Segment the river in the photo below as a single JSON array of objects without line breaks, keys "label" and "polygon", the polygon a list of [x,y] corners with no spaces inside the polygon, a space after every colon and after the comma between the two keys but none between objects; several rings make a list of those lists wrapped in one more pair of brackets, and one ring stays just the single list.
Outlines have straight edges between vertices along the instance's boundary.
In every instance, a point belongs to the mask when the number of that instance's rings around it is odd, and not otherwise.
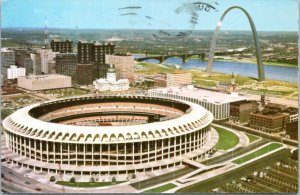
[{"label": "river", "polygon": [[[234,62],[220,61],[214,61],[213,66],[213,71],[223,73],[230,74],[233,72],[242,76],[245,76],[257,78],[258,74],[257,70],[257,66],[255,64],[247,63]],[[298,80],[298,70],[296,67],[276,66],[271,66],[267,65],[269,66],[265,66],[265,73],[266,79],[277,80],[287,81],[296,83]],[[183,63],[181,58],[172,57],[174,58],[169,58],[165,60],[164,64],[167,65],[174,65],[174,64],[178,65],[183,69],[187,69],[196,68],[205,69],[207,65],[207,61],[203,61],[200,59],[190,59],[187,63]],[[145,62],[158,64],[160,61],[153,59],[148,59],[150,60],[145,60]],[[134,54],[134,58],[144,57],[144,55]]]}]

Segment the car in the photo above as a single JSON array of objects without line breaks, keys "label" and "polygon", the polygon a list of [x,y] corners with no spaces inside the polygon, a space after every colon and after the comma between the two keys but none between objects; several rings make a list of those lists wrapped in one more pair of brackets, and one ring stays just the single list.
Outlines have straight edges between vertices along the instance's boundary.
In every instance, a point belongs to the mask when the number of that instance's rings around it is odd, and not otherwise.
[{"label": "car", "polygon": [[41,188],[35,188],[36,191],[41,191]]},{"label": "car", "polygon": [[28,185],[30,185],[30,182],[26,181],[24,183]]}]

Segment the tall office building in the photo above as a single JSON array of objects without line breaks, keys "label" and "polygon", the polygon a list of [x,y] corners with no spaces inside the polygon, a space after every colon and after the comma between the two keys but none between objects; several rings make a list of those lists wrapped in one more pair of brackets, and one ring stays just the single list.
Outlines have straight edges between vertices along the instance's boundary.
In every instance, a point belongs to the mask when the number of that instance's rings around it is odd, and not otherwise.
[{"label": "tall office building", "polygon": [[6,79],[7,77],[7,67],[8,69],[11,65],[15,65],[16,61],[15,63],[15,53],[12,49],[8,48],[1,48],[1,71],[3,75],[3,78]]},{"label": "tall office building", "polygon": [[43,72],[41,70],[41,66],[42,60],[41,62],[41,57],[40,53],[36,53],[32,52],[31,54],[30,52],[30,61],[28,58],[28,67],[25,67],[25,69],[32,69],[32,74],[35,75],[39,75]]},{"label": "tall office building", "polygon": [[128,79],[131,84],[134,80],[134,57],[131,55],[106,55],[105,62],[108,64],[113,64],[116,70],[117,78],[117,80],[124,79]]},{"label": "tall office building", "polygon": [[57,39],[53,39],[55,40],[52,40],[50,44],[51,44],[51,47],[52,51],[56,52],[65,53],[72,53],[73,51],[73,43],[72,41],[68,39],[64,41]]},{"label": "tall office building", "polygon": [[72,53],[66,53],[62,54],[57,54],[56,59],[56,64],[55,69],[57,74],[68,75],[66,76],[71,76],[73,82],[75,81],[76,71],[77,62],[77,58],[76,54]]},{"label": "tall office building", "polygon": [[92,64],[77,64],[76,69],[76,80],[77,84],[82,85],[91,85],[93,83],[94,77],[93,73],[94,69],[94,65]]},{"label": "tall office building", "polygon": [[49,64],[48,64],[49,62],[54,63],[51,61],[54,61],[56,56],[59,52],[53,52],[52,49],[44,48],[40,49],[39,49],[36,51],[40,54],[41,58],[41,73],[48,74],[49,72]]},{"label": "tall office building", "polygon": [[107,70],[109,67],[105,61],[105,56],[106,54],[110,55],[114,53],[114,51],[115,45],[114,45],[110,43],[106,44],[106,43],[93,42],[79,41],[77,46],[78,58],[78,63],[86,64],[90,64],[90,63],[94,65],[94,78],[105,78],[106,76]]},{"label": "tall office building", "polygon": [[31,50],[29,49],[22,48],[19,48],[14,50],[15,52],[15,65],[21,67],[25,67],[25,61],[26,57],[27,57],[31,56],[29,54]]}]

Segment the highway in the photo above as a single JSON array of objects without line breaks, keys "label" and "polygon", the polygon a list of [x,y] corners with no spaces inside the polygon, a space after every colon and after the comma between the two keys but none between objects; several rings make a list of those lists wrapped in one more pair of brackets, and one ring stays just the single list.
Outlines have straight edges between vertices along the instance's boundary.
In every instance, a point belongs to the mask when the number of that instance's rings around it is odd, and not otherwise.
[{"label": "highway", "polygon": [[271,141],[281,142],[288,145],[296,147],[298,147],[298,141],[284,138],[276,135],[274,135],[257,130],[248,127],[242,126],[241,126],[229,123],[226,121],[214,121],[214,123],[222,126],[231,128],[232,129],[240,131],[249,133],[263,138],[267,139]]},{"label": "highway", "polygon": [[[22,175],[13,171],[13,170],[8,168],[4,166],[1,166],[1,173],[4,174],[5,178],[11,179],[11,182],[9,182],[2,178],[1,180],[2,184],[2,189],[9,192],[62,192],[58,189],[52,188],[50,185],[50,187],[46,185],[27,177],[25,177]],[[42,189],[40,191],[34,190],[38,188]]]},{"label": "highway", "polygon": [[205,161],[200,162],[205,165],[210,165],[224,162],[230,160],[230,159],[241,155],[251,151],[252,150],[261,146],[268,143],[268,142],[265,138],[254,143],[249,145],[249,146],[239,148],[231,152],[229,152],[223,155],[209,159]]}]

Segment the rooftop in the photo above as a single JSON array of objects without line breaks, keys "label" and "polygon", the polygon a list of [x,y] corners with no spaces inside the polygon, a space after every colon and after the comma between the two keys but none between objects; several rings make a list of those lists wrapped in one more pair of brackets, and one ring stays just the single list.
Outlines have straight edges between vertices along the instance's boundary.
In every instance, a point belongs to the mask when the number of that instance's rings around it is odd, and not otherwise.
[{"label": "rooftop", "polygon": [[241,101],[234,102],[230,105],[238,106],[244,104],[248,104],[253,102],[254,101],[247,100],[243,100]]},{"label": "rooftop", "polygon": [[149,91],[154,91],[159,92],[173,94],[184,96],[201,100],[217,104],[221,104],[235,102],[245,100],[249,100],[250,98],[251,97],[244,96],[238,95],[240,94],[234,93],[228,94],[214,91],[196,88],[193,88],[195,87],[188,85],[190,86],[179,87],[175,87],[159,88],[151,90]]},{"label": "rooftop", "polygon": [[27,79],[33,80],[44,79],[52,79],[65,78],[69,78],[69,76],[62,75],[58,74],[46,74],[42,75],[37,75],[23,76]]}]

